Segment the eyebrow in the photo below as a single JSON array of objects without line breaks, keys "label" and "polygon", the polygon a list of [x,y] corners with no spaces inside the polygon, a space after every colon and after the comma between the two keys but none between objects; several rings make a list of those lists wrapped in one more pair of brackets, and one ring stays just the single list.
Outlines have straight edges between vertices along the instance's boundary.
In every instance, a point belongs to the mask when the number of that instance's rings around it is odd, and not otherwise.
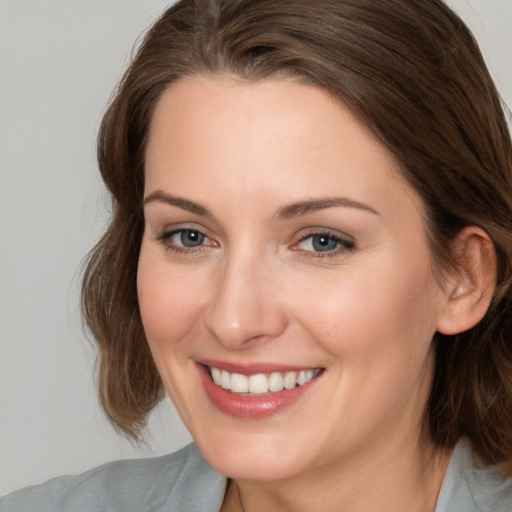
[{"label": "eyebrow", "polygon": [[287,220],[296,217],[306,215],[313,212],[329,208],[338,207],[346,207],[353,208],[369,212],[376,215],[380,215],[375,209],[368,205],[345,197],[331,197],[329,198],[315,199],[303,201],[291,204],[279,209],[276,215],[276,219],[281,220]]},{"label": "eyebrow", "polygon": [[[299,202],[284,206],[277,211],[275,215],[276,220],[287,220],[296,217],[303,216],[321,210],[336,207],[346,207],[353,208],[369,212],[376,215],[380,215],[377,211],[369,205],[344,197],[328,197],[330,198],[313,199]],[[159,202],[174,206],[203,217],[213,218],[213,214],[205,207],[197,203],[190,200],[168,194],[161,190],[156,190],[148,195],[144,200],[144,204],[155,202]]]},{"label": "eyebrow", "polygon": [[154,202],[159,202],[180,208],[194,214],[205,217],[213,217],[212,213],[205,207],[190,200],[170,195],[160,190],[156,190],[148,195],[144,200],[144,205]]}]

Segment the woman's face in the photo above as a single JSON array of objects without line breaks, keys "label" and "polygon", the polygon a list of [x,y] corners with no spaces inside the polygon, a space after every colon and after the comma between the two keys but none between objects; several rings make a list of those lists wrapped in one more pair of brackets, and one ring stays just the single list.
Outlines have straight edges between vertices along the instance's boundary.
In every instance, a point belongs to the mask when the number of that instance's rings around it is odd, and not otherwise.
[{"label": "woman's face", "polygon": [[433,373],[432,338],[447,299],[432,273],[420,198],[406,185],[397,170],[399,166],[388,150],[343,106],[318,89],[280,78],[245,83],[234,79],[196,77],[179,82],[164,94],[153,117],[146,157],[145,225],[138,270],[138,290],[141,314],[150,348],[167,391],[205,458],[220,472],[235,478],[263,480],[282,478],[370,457],[388,459],[418,442]]}]

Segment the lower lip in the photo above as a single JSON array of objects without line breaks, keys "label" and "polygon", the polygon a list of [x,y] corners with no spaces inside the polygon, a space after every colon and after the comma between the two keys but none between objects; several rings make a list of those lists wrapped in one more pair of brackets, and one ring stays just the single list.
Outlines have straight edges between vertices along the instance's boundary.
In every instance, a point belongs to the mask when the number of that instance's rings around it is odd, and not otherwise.
[{"label": "lower lip", "polygon": [[253,419],[257,419],[267,417],[277,413],[299,401],[302,396],[309,390],[318,377],[314,378],[306,384],[287,390],[261,395],[240,395],[224,389],[213,382],[208,369],[203,365],[197,364],[202,383],[208,398],[219,410],[228,415],[240,418]]}]

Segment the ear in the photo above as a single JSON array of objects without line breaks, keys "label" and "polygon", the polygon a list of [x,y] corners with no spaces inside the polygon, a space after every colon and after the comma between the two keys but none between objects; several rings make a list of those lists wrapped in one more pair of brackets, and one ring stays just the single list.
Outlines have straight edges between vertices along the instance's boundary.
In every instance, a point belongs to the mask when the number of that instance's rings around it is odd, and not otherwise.
[{"label": "ear", "polygon": [[489,307],[496,285],[497,266],[495,248],[488,234],[481,228],[474,226],[469,226],[462,230],[456,237],[453,248],[453,252],[456,265],[445,282],[445,291],[447,298],[447,302],[438,320],[437,329],[441,334],[453,335],[467,330],[474,326],[483,318]]}]

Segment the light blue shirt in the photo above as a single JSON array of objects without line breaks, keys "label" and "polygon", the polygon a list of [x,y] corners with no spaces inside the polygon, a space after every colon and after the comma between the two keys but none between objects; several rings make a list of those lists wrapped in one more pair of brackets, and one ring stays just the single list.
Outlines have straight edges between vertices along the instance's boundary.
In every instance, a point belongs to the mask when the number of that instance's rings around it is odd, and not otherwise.
[{"label": "light blue shirt", "polygon": [[469,442],[462,439],[457,445],[452,456],[449,467],[442,486],[435,512],[512,512],[512,479],[501,479],[495,467],[486,467],[479,463],[472,453]]},{"label": "light blue shirt", "polygon": [[[212,469],[203,458],[193,443],[177,452],[159,458],[121,461],[109,463],[77,476],[64,476],[53,479],[41,485],[24,488],[0,499],[0,512],[193,512],[220,512],[228,479]],[[435,512],[512,512],[512,479],[501,480],[494,468],[479,467],[474,462],[469,443],[463,440],[458,443],[451,460],[440,494]]]}]

